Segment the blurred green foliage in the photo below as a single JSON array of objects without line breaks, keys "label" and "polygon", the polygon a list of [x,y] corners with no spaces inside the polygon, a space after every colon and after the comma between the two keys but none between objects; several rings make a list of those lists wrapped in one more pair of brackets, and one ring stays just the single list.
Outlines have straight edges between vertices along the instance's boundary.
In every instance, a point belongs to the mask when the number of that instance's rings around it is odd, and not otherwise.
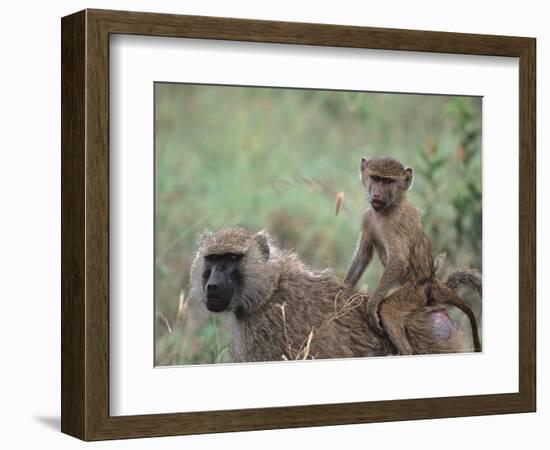
[{"label": "blurred green foliage", "polygon": [[[156,332],[155,359],[156,365],[195,364],[227,361],[228,317],[209,314],[188,299],[189,270],[199,233],[206,228],[213,229],[238,224],[254,231],[266,228],[282,247],[295,249],[307,263],[316,268],[332,267],[340,274],[344,275],[356,244],[361,214],[366,207],[366,198],[358,178],[360,157],[389,154],[416,170],[410,200],[422,213],[426,231],[435,253],[448,252],[443,274],[459,265],[481,268],[481,98],[425,95],[368,93],[290,89],[191,85],[156,83],[155,88],[155,160],[156,164],[155,285]],[[362,282],[372,290],[380,278],[381,264],[377,261],[368,268]],[[335,198],[338,191],[346,194],[343,209],[335,216]],[[480,319],[481,308],[478,304],[476,313]]]}]

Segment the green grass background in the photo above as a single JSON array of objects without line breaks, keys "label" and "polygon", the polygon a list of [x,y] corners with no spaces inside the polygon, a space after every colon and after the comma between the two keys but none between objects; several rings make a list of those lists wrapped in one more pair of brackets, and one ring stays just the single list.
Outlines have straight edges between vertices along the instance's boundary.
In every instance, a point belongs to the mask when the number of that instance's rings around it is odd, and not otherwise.
[{"label": "green grass background", "polygon": [[[435,253],[448,252],[443,275],[458,264],[481,268],[481,98],[444,96],[193,85],[157,83],[155,89],[156,226],[155,231],[155,361],[156,365],[197,364],[227,361],[228,325],[226,315],[213,316],[188,299],[189,270],[199,233],[205,228],[212,229],[239,224],[253,231],[267,229],[283,247],[296,250],[309,265],[319,269],[331,267],[343,276],[355,248],[361,215],[366,206],[366,198],[359,180],[359,161],[362,156],[391,155],[414,169],[415,177],[410,196],[412,203],[422,212],[425,228]],[[381,266],[377,259],[368,269],[361,282],[372,290],[380,277]],[[345,194],[344,208],[335,216],[335,196],[339,191]],[[471,305],[481,321],[481,303],[475,300]],[[462,314],[454,314],[457,321],[467,324]]]}]

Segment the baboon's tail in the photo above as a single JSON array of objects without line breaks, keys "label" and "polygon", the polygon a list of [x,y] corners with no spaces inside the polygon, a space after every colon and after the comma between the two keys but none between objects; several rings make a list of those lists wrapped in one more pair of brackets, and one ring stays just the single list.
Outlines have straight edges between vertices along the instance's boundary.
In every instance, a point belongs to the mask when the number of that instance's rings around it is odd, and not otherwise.
[{"label": "baboon's tail", "polygon": [[471,325],[473,342],[475,352],[481,352],[481,346],[476,318],[471,308],[455,293],[461,286],[469,286],[481,294],[481,275],[476,276],[475,271],[465,270],[461,269],[454,272],[450,275],[445,284],[436,279],[432,287],[432,295],[435,301],[445,304],[451,305],[456,307],[463,311],[467,316]]},{"label": "baboon's tail", "polygon": [[456,293],[462,288],[469,288],[477,292],[481,299],[482,296],[482,279],[481,274],[478,270],[465,268],[459,268],[452,272],[447,278],[444,284],[451,289]]}]

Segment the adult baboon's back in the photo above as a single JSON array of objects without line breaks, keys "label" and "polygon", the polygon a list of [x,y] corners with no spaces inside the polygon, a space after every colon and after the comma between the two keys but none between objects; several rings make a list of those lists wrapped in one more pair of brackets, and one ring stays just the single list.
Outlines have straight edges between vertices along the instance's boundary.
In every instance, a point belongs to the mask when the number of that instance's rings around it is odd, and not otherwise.
[{"label": "adult baboon's back", "polygon": [[[364,306],[368,297],[353,289],[348,288],[329,270],[319,271],[311,270],[301,262],[295,253],[277,248],[266,233],[251,234],[242,228],[226,228],[214,233],[206,232],[201,236],[200,243],[191,268],[191,289],[193,297],[200,299],[211,312],[232,311],[232,336],[229,348],[233,361],[269,361],[285,359],[310,359],[358,357],[387,355],[391,353],[390,342],[370,329]],[[411,315],[407,325],[415,353],[451,353],[471,350],[462,332],[457,329],[442,308],[423,307]]]}]

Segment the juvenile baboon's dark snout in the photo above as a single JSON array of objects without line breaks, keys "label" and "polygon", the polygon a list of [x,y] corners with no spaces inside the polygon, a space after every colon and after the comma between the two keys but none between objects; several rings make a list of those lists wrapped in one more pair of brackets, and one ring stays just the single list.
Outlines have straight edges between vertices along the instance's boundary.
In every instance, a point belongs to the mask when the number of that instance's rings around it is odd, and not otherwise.
[{"label": "juvenile baboon's dark snout", "polygon": [[377,210],[381,209],[385,206],[386,202],[386,197],[384,192],[381,188],[376,185],[374,185],[371,190],[370,193],[370,201],[374,209]]}]

